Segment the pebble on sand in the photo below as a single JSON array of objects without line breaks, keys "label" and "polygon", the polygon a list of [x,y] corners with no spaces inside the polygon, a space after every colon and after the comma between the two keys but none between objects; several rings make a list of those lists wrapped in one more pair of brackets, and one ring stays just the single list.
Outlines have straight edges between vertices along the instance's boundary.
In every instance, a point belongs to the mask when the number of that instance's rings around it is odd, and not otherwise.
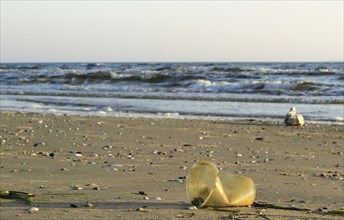
[{"label": "pebble on sand", "polygon": [[91,208],[95,207],[94,206],[92,203],[88,202],[86,202],[85,207]]},{"label": "pebble on sand", "polygon": [[199,209],[195,206],[190,206],[186,209],[191,210],[196,210]]},{"label": "pebble on sand", "polygon": [[72,189],[75,190],[83,190],[83,188],[78,186],[73,186]]},{"label": "pebble on sand", "polygon": [[141,207],[139,208],[137,208],[136,211],[142,212],[146,212],[148,211]]},{"label": "pebble on sand", "polygon": [[28,209],[28,213],[32,213],[40,211],[39,210],[39,208],[35,207],[31,207]]}]

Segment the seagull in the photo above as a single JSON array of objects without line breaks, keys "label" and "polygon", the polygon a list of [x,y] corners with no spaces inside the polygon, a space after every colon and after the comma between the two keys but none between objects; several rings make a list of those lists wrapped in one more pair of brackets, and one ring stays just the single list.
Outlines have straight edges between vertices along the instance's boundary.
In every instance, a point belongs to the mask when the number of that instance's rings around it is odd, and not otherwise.
[{"label": "seagull", "polygon": [[290,111],[286,114],[286,116],[284,120],[284,123],[289,126],[300,126],[304,125],[304,119],[302,115],[301,114],[297,114],[296,109],[295,107],[291,107]]}]

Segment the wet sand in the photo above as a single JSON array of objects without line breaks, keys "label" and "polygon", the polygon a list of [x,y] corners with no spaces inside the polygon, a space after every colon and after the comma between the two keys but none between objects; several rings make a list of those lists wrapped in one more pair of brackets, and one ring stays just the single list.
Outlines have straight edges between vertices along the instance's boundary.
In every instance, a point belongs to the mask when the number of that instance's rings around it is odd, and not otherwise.
[{"label": "wet sand", "polygon": [[[35,195],[34,202],[30,205],[20,200],[0,199],[0,219],[7,219],[235,219],[239,218],[252,219],[341,219],[344,193],[343,188],[344,179],[343,160],[344,134],[342,125],[307,125],[303,127],[284,127],[283,116],[279,122],[245,121],[222,121],[188,120],[62,116],[21,113],[11,113],[1,112],[0,144],[1,148],[0,190],[11,190],[31,193]],[[223,171],[247,176],[253,179],[257,190],[256,205],[250,207],[236,207],[218,210],[208,209],[188,209],[191,205],[185,193],[185,178],[191,166],[198,160],[211,160]],[[30,206],[41,209],[34,213],[27,213]],[[262,203],[274,205],[269,207]]]}]

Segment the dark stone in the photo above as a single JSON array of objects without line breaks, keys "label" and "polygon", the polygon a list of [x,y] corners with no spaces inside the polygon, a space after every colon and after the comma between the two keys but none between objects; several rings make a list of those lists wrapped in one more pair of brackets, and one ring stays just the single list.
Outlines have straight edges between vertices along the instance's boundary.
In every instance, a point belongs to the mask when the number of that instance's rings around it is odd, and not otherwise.
[{"label": "dark stone", "polygon": [[73,208],[79,208],[79,206],[75,204],[70,204],[70,207]]},{"label": "dark stone", "polygon": [[204,203],[204,199],[200,197],[196,198],[191,201],[191,204],[197,207],[199,207]]},{"label": "dark stone", "polygon": [[147,197],[147,194],[143,191],[139,191],[139,193],[138,191],[139,195],[146,195]]}]

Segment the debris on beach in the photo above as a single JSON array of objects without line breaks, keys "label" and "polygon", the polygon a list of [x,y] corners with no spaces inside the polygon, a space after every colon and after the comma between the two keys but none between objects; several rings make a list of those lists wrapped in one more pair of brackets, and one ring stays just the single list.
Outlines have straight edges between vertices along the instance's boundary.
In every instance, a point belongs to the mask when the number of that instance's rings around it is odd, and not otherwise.
[{"label": "debris on beach", "polygon": [[143,191],[139,191],[138,194],[141,195],[147,195],[147,193]]},{"label": "debris on beach", "polygon": [[186,181],[186,187],[187,195],[192,205],[193,205],[199,208],[206,207],[216,207],[239,206],[250,206],[254,201],[256,193],[254,182],[250,178],[243,176],[237,176],[222,172],[220,172],[214,163],[210,161],[199,161],[192,166],[190,171],[187,176]]},{"label": "debris on beach", "polygon": [[32,146],[36,147],[40,145],[44,146],[47,145],[43,142],[38,142],[36,143]]},{"label": "debris on beach", "polygon": [[85,205],[84,206],[88,208],[93,208],[95,206],[93,204],[87,201]]},{"label": "debris on beach", "polygon": [[142,207],[140,207],[136,209],[136,211],[143,212],[149,212],[147,210]]},{"label": "debris on beach", "polygon": [[75,204],[70,204],[70,207],[73,208],[79,208],[79,206]]},{"label": "debris on beach", "polygon": [[183,214],[179,214],[175,216],[178,218],[191,218],[197,214],[193,212],[191,213]]},{"label": "debris on beach", "polygon": [[27,210],[29,214],[30,213],[38,212],[40,209],[36,207],[31,207]]},{"label": "debris on beach", "polygon": [[193,205],[194,206],[190,206],[186,209],[191,210],[197,210],[198,208],[197,207]]},{"label": "debris on beach", "polygon": [[17,199],[25,201],[29,204],[31,204],[33,201],[33,197],[34,199],[35,195],[30,193],[16,191],[0,190],[0,198],[3,199]]},{"label": "debris on beach", "polygon": [[289,126],[303,126],[304,124],[304,118],[301,114],[297,114],[296,109],[295,107],[291,107],[290,111],[286,114],[284,121],[285,124]]},{"label": "debris on beach", "polygon": [[83,188],[79,186],[74,186],[73,185],[72,190],[83,190]]},{"label": "debris on beach", "polygon": [[317,177],[322,177],[327,179],[340,180],[344,180],[344,173],[337,171],[330,171],[326,172],[316,173],[313,175]]},{"label": "debris on beach", "polygon": [[92,187],[96,187],[99,186],[95,183],[89,183],[84,186]]},{"label": "debris on beach", "polygon": [[185,170],[187,169],[187,167],[183,165],[184,166],[180,166],[179,168]]},{"label": "debris on beach", "polygon": [[236,153],[235,156],[237,158],[239,158],[243,156],[242,154],[238,153]]}]

